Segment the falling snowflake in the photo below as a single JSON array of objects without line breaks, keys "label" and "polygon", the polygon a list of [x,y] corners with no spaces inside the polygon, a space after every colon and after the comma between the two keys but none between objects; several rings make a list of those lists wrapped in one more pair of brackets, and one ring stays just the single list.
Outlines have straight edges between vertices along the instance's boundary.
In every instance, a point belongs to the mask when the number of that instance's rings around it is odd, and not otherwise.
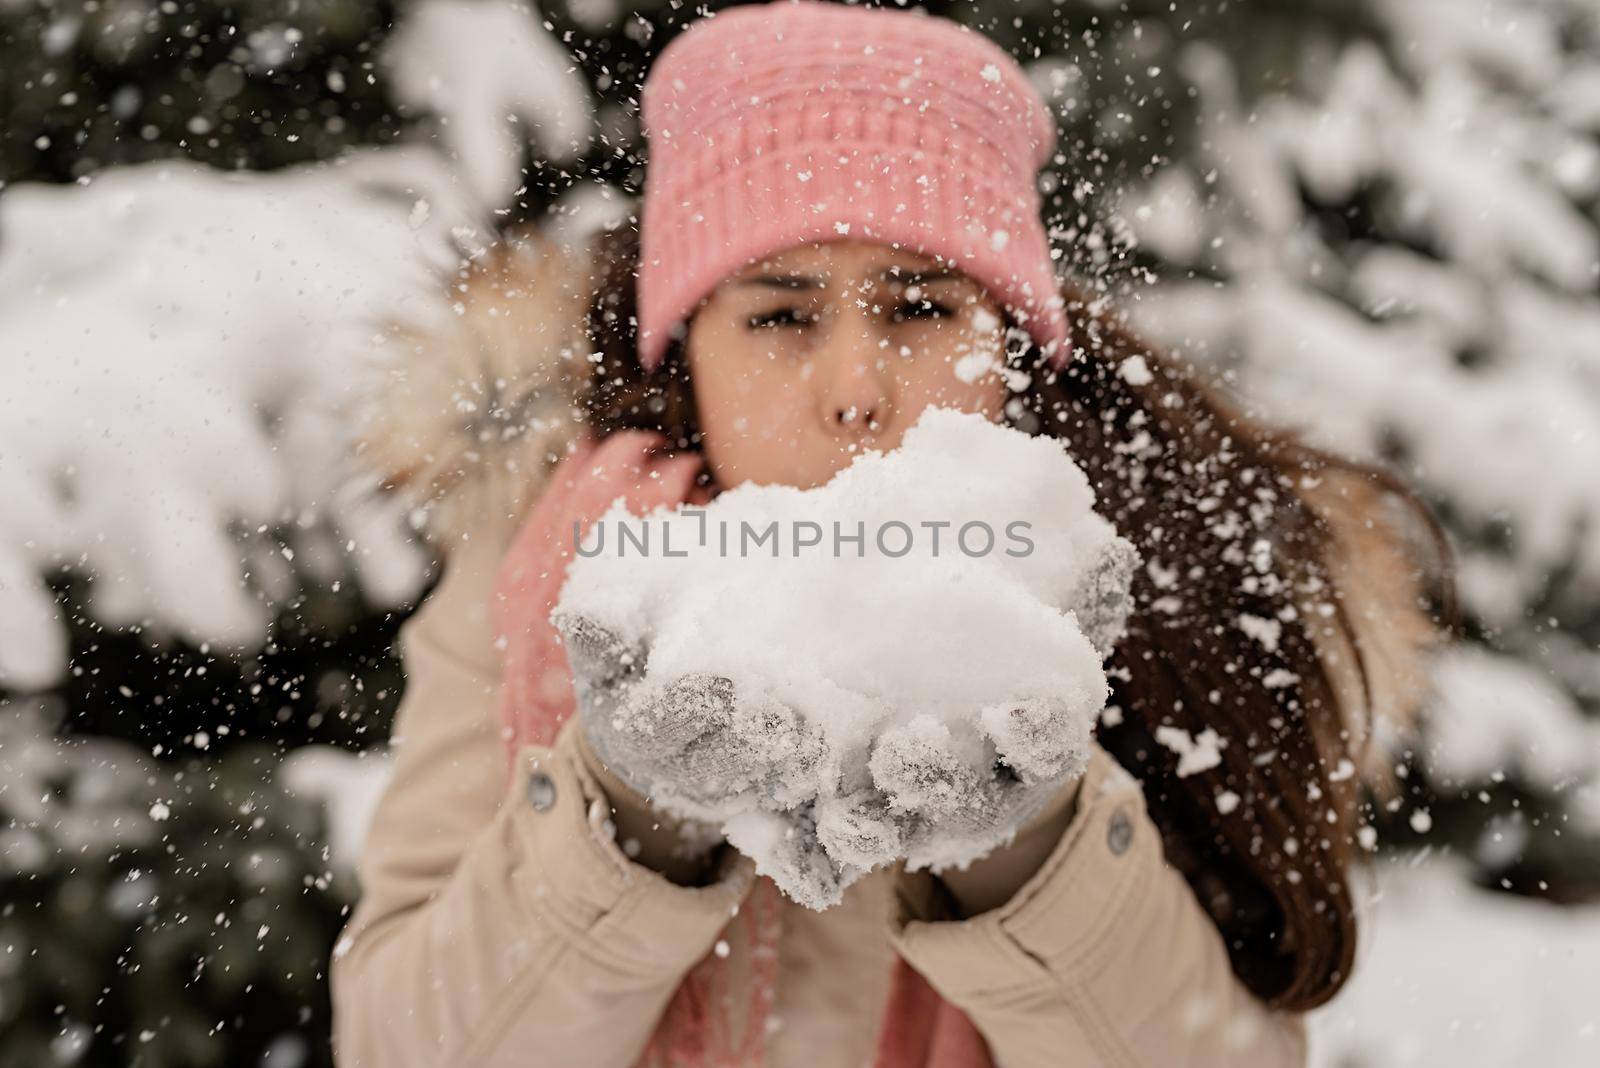
[{"label": "falling snowflake", "polygon": [[1196,738],[1183,729],[1169,726],[1161,726],[1156,729],[1155,736],[1156,741],[1180,757],[1176,773],[1181,778],[1208,770],[1219,765],[1221,761],[1220,750],[1223,741],[1212,728],[1206,728]]},{"label": "falling snowflake", "polygon": [[1122,378],[1131,385],[1138,386],[1149,384],[1154,378],[1143,355],[1135,354],[1124,359],[1119,366],[1119,372]]}]

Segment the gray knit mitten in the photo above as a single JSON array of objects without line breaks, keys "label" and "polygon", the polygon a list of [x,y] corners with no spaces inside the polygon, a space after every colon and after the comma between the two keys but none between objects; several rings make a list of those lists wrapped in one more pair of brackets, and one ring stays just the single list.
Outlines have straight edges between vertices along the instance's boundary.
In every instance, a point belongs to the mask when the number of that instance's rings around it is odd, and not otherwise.
[{"label": "gray knit mitten", "polygon": [[898,853],[912,870],[963,864],[994,849],[1045,808],[1067,783],[1081,775],[1087,764],[1091,725],[1066,711],[1055,699],[1024,699],[987,706],[977,714],[977,738],[963,737],[941,724],[917,719],[884,732],[873,745],[869,766],[874,786],[871,808],[896,826],[901,839]]},{"label": "gray knit mitten", "polygon": [[1104,543],[1092,565],[1087,568],[1067,599],[1066,607],[1072,610],[1081,629],[1104,661],[1125,633],[1134,604],[1132,590],[1133,575],[1141,560],[1136,547],[1124,537],[1114,536]]},{"label": "gray knit mitten", "polygon": [[642,640],[628,641],[615,630],[583,615],[558,609],[551,619],[563,637],[573,670],[579,717],[597,756],[623,781],[642,795],[672,802],[680,814],[716,821],[743,800],[754,805],[782,793],[781,781],[794,781],[798,772],[821,764],[824,748],[820,732],[784,703],[756,694],[739,692],[730,678],[708,673],[691,673],[660,680],[645,678],[649,646]]}]

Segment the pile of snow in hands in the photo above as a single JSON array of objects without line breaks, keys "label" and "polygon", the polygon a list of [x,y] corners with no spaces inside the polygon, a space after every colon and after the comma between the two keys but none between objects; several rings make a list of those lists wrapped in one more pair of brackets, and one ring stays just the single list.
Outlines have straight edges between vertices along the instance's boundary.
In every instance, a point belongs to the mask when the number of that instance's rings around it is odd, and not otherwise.
[{"label": "pile of snow in hands", "polygon": [[[974,414],[931,408],[890,453],[868,451],[818,489],[748,484],[720,494],[704,511],[662,509],[633,518],[619,500],[586,535],[552,617],[568,637],[577,618],[600,624],[641,654],[635,682],[600,729],[680,749],[687,720],[691,735],[723,717],[714,749],[632,770],[657,805],[680,816],[713,823],[794,899],[817,909],[836,903],[844,887],[874,867],[905,857],[911,870],[965,864],[1008,840],[1033,807],[997,810],[983,787],[996,779],[1038,787],[1031,795],[1045,801],[1086,764],[1093,722],[1110,696],[1102,661],[1124,628],[1136,552],[1093,508],[1094,492],[1059,440],[1027,435]],[[755,545],[747,531],[776,535]]]}]

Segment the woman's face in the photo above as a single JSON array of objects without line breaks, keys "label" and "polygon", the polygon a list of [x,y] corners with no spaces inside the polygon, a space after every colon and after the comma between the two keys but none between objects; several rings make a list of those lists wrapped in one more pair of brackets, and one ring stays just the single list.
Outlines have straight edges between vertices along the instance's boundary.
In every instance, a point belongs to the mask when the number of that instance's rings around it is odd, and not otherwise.
[{"label": "woman's face", "polygon": [[1003,375],[1005,331],[1002,308],[976,280],[920,254],[862,241],[828,241],[794,246],[725,279],[691,318],[686,344],[704,450],[719,487],[727,489],[747,481],[809,488],[824,483],[864,448],[891,450],[928,406],[981,413],[998,422],[1007,396]]}]

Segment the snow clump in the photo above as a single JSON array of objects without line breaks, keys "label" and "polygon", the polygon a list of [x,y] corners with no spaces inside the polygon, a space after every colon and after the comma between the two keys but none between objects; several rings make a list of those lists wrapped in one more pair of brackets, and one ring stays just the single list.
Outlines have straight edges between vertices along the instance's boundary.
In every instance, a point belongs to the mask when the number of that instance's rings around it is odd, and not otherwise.
[{"label": "snow clump", "polygon": [[[1094,490],[1061,441],[1000,426],[977,414],[929,408],[893,452],[867,451],[817,489],[748,484],[723,492],[707,506],[630,515],[620,499],[584,534],[552,619],[584,617],[645,654],[637,692],[662,695],[689,678],[716,679],[721,698],[737,693],[737,709],[713,700],[680,704],[682,716],[720,715],[728,732],[711,753],[700,750],[677,777],[655,769],[646,785],[653,803],[680,816],[712,822],[796,900],[818,909],[837,902],[843,887],[875,867],[904,857],[911,869],[964,864],[1001,844],[1062,785],[1080,775],[1088,759],[1093,722],[1110,697],[1103,662],[1124,630],[1137,553],[1094,508]],[[623,700],[609,725],[653,738],[686,737],[661,727],[659,709]],[[995,805],[994,781],[1037,787],[1039,804]]]}]

